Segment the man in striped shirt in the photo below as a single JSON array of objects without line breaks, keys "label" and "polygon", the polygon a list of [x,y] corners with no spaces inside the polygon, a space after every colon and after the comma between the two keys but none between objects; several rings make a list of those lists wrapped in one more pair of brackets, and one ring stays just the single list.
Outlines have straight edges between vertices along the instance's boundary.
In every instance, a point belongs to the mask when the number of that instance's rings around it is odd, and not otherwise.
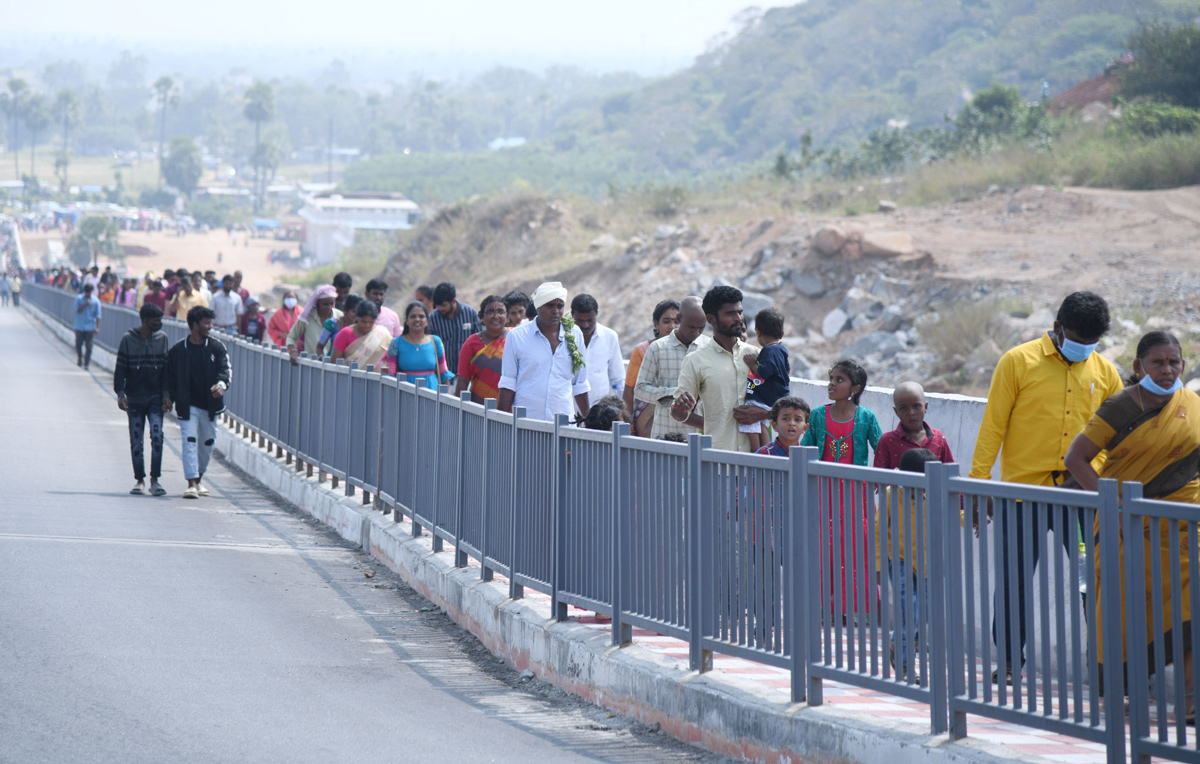
[{"label": "man in striped shirt", "polygon": [[691,296],[681,301],[680,324],[674,331],[650,344],[643,359],[634,391],[635,398],[656,405],[651,437],[659,439],[670,433],[687,434],[700,431],[704,420],[698,411],[693,411],[687,420],[682,422],[672,418],[670,410],[677,390],[680,372],[685,358],[693,352],[702,348],[712,340],[704,334],[707,322],[699,297]]},{"label": "man in striped shirt", "polygon": [[456,287],[452,284],[443,281],[434,288],[433,300],[435,308],[429,315],[429,326],[431,333],[440,337],[444,346],[447,364],[451,372],[457,375],[459,356],[462,346],[470,336],[483,330],[477,311],[470,306],[460,304],[456,298]]}]

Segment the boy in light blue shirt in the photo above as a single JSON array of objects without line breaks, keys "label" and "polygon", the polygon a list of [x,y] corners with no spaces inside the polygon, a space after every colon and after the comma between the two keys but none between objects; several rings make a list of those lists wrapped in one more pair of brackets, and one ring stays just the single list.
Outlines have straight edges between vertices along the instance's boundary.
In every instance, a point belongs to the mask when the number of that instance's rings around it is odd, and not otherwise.
[{"label": "boy in light blue shirt", "polygon": [[77,354],[77,365],[85,369],[89,368],[93,347],[95,334],[99,327],[101,308],[99,299],[94,296],[94,287],[92,283],[86,283],[81,294],[74,300],[75,316],[74,324],[75,336],[75,346]]}]

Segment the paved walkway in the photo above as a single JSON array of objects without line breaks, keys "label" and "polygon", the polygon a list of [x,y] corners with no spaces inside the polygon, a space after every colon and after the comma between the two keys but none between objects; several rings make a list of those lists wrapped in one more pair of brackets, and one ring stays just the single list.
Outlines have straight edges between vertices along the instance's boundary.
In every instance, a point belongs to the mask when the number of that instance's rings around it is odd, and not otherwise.
[{"label": "paved walkway", "polygon": [[16,309],[0,309],[0,450],[0,762],[202,762],[723,761],[546,690],[526,692],[472,640],[379,565],[306,518],[278,506],[260,486],[248,483],[215,461],[208,476],[212,498],[183,501],[177,425],[168,423],[163,498],[133,497],[125,416],[115,405],[109,376],[94,365],[90,374],[76,368],[72,350]]}]

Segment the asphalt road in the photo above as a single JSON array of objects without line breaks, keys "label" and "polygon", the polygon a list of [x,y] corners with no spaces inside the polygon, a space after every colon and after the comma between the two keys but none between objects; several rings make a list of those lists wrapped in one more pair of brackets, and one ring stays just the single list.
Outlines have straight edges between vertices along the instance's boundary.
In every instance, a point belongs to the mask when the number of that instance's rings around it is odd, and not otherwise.
[{"label": "asphalt road", "polygon": [[125,415],[115,407],[110,376],[95,366],[89,374],[75,367],[73,351],[16,309],[0,309],[0,617],[0,762],[431,762],[724,761],[569,697],[537,681],[523,681],[383,568],[214,459],[207,480],[213,496],[197,501],[183,501],[178,425],[168,422],[163,481],[168,497],[133,497]]}]

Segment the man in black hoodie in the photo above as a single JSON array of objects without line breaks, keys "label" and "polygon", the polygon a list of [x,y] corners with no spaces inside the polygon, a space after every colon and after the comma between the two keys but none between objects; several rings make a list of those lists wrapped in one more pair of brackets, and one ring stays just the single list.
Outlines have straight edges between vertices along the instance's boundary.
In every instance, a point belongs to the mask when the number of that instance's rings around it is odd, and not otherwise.
[{"label": "man in black hoodie", "polygon": [[166,368],[169,340],[162,330],[163,310],[153,303],[145,303],[139,311],[142,326],[130,330],[121,338],[114,373],[114,389],[118,398],[118,407],[128,414],[131,452],[136,484],[130,493],[136,495],[145,494],[144,433],[147,420],[149,420],[151,445],[150,493],[158,497],[166,493],[160,484],[163,444],[163,413],[171,408],[163,403],[168,390]]},{"label": "man in black hoodie", "polygon": [[231,367],[225,346],[217,339],[209,337],[213,324],[214,312],[205,306],[195,306],[188,311],[187,318],[190,334],[170,349],[167,358],[168,398],[164,405],[174,404],[183,437],[182,459],[188,486],[182,497],[195,500],[210,493],[200,484],[209,462],[215,438],[215,417],[224,410],[223,396],[231,382]]}]

